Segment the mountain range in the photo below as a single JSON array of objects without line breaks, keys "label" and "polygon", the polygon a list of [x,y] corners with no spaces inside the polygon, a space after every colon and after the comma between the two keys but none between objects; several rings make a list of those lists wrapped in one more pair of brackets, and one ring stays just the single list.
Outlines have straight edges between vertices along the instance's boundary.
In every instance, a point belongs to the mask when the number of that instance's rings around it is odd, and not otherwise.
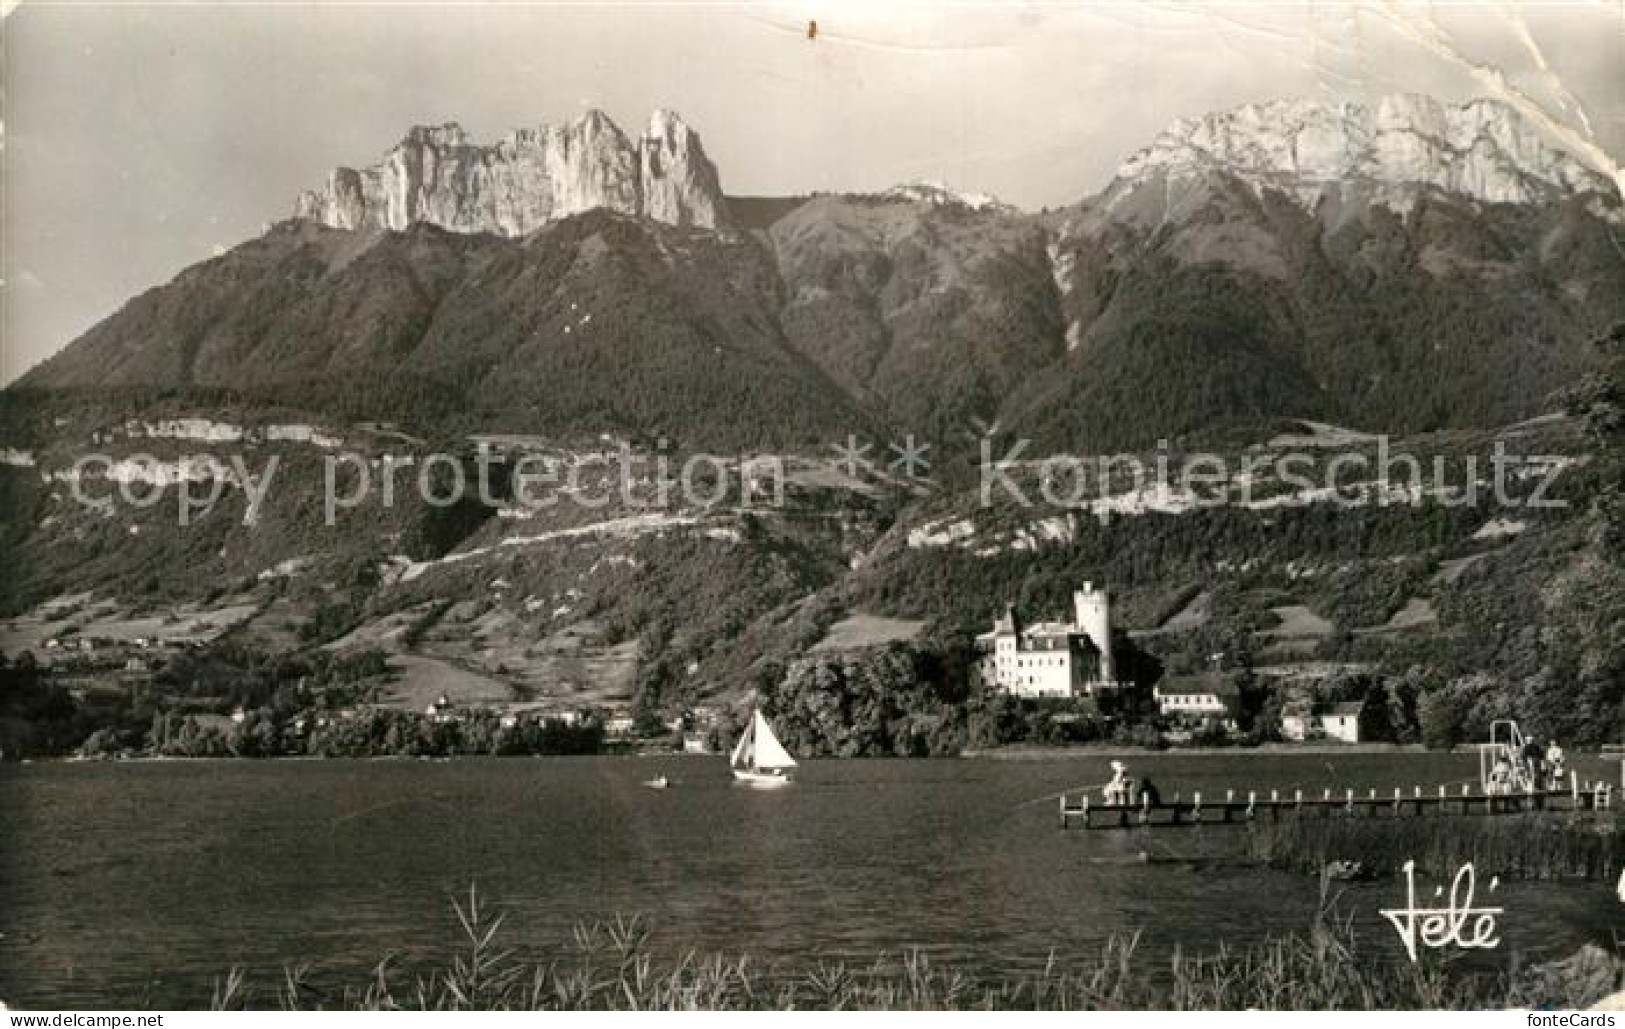
[{"label": "mountain range", "polygon": [[[1611,542],[1612,467],[1557,396],[1606,366],[1594,342],[1625,321],[1625,205],[1610,178],[1551,145],[1509,106],[1400,96],[1365,105],[1283,100],[1177,122],[1125,160],[1104,190],[1057,209],[1033,212],[922,181],[877,193],[729,196],[693,128],[661,111],[635,140],[598,112],[481,144],[454,125],[414,128],[375,165],[335,170],[269,230],[141,295],[0,394],[0,538],[12,560],[0,596],[4,640],[94,630],[108,619],[205,603],[244,613],[226,637],[245,646],[385,647],[416,672],[437,661],[490,693],[560,706],[637,700],[650,710],[763,685],[800,657],[853,640],[962,633],[1014,600],[1041,613],[1062,608],[1073,581],[1108,582],[1122,618],[1177,670],[1194,670],[1217,649],[1288,669],[1374,670],[1443,696],[1458,683],[1482,718],[1520,707],[1570,731],[1600,711],[1625,711],[1625,576]],[[1215,449],[1234,455],[1374,445],[1375,432],[1452,461],[1501,441],[1569,468],[1563,512],[1386,504],[1347,510],[1313,491],[1217,509],[1163,493],[1028,510],[982,504],[964,470],[982,440],[1034,440],[1030,453]],[[321,523],[322,459],[342,445],[370,459],[485,446],[607,476],[621,443],[646,458],[702,450],[728,455],[779,454],[791,467],[785,504],[767,511],[734,501],[520,508],[511,496],[442,508],[418,499]],[[258,510],[234,488],[213,515],[178,528],[170,507],[108,516],[70,501],[84,453],[114,456],[105,480],[174,483],[201,451],[223,461],[242,448],[287,458],[277,492]],[[912,436],[931,445],[931,479],[887,471],[884,443]],[[878,447],[868,471],[832,467],[828,445],[856,439]]]},{"label": "mountain range", "polygon": [[[635,142],[598,111],[563,126],[522,129],[491,145],[472,143],[458,126],[416,127],[375,166],[335,169],[322,187],[298,198],[294,219],[142,296],[17,382],[13,392],[140,387],[226,389],[247,399],[307,398],[351,416],[423,421],[455,411],[468,426],[679,435],[695,443],[786,443],[849,425],[884,425],[946,441],[993,423],[1057,446],[1096,450],[1137,445],[1265,416],[1301,416],[1406,431],[1513,420],[1536,413],[1550,392],[1586,369],[1583,341],[1625,314],[1625,265],[1617,239],[1625,210],[1609,179],[1549,145],[1509,107],[1487,100],[1453,107],[1402,95],[1368,106],[1281,101],[1178,122],[1125,161],[1105,191],[1038,215],[922,182],[871,195],[728,198],[695,130],[663,110]],[[367,380],[366,396],[336,396]]]}]

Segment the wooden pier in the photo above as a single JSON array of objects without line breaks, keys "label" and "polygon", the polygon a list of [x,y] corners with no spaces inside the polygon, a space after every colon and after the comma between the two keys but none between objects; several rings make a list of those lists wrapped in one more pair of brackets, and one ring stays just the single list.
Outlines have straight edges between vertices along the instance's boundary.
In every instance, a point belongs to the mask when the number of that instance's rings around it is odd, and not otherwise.
[{"label": "wooden pier", "polygon": [[1304,791],[1225,791],[1222,798],[1197,792],[1185,800],[1180,793],[1153,805],[1147,798],[1136,804],[1107,804],[1091,801],[1087,793],[1070,800],[1064,793],[1059,800],[1060,828],[1110,829],[1140,827],[1168,827],[1239,823],[1297,817],[1353,817],[1386,818],[1455,815],[1498,815],[1540,811],[1602,811],[1613,807],[1614,786],[1600,782],[1582,787],[1575,777],[1567,790],[1490,793],[1466,784],[1456,790],[1442,786],[1425,791],[1420,785],[1407,792],[1397,788],[1385,795],[1372,788],[1360,793],[1348,788],[1339,793],[1327,788],[1318,796],[1306,795]]}]

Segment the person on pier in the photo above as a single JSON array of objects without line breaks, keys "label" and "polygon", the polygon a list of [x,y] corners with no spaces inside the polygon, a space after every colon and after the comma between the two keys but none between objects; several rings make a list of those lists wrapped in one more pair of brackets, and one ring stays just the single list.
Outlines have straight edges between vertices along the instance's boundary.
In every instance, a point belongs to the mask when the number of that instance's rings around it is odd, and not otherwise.
[{"label": "person on pier", "polygon": [[1511,792],[1513,783],[1513,769],[1505,757],[1497,758],[1490,772],[1487,792],[1493,795],[1499,795]]},{"label": "person on pier", "polygon": [[1113,778],[1103,787],[1103,794],[1105,801],[1108,805],[1119,805],[1128,803],[1133,795],[1132,780],[1127,774],[1127,768],[1124,762],[1117,760],[1113,760],[1110,765],[1113,772]]},{"label": "person on pier", "polygon": [[1543,789],[1545,785],[1544,776],[1545,750],[1539,743],[1536,737],[1531,736],[1524,746],[1522,754],[1525,776],[1525,781],[1537,790]]},{"label": "person on pier", "polygon": [[1140,781],[1137,797],[1140,803],[1147,807],[1157,807],[1161,805],[1160,793],[1155,785],[1148,777]]},{"label": "person on pier", "polygon": [[1544,757],[1545,764],[1549,775],[1550,789],[1561,789],[1566,775],[1566,754],[1554,738],[1547,747]]}]

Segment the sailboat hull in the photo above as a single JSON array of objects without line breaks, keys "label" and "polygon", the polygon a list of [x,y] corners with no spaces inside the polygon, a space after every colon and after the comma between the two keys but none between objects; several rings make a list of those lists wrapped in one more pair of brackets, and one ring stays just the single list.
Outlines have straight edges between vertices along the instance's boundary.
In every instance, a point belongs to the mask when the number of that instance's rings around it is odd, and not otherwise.
[{"label": "sailboat hull", "polygon": [[732,773],[736,781],[755,787],[764,788],[769,788],[787,785],[792,781],[787,774],[734,768]]}]

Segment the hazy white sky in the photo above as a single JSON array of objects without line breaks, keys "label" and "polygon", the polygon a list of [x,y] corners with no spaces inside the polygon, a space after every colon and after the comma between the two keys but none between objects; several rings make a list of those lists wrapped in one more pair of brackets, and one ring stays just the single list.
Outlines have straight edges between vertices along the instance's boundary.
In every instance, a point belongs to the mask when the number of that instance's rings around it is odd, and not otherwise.
[{"label": "hazy white sky", "polygon": [[[633,133],[656,105],[677,109],[700,132],[730,194],[879,189],[908,178],[931,177],[1028,207],[1068,204],[1104,186],[1118,163],[1174,118],[1275,97],[1301,95],[1356,99],[1393,91],[1427,92],[1448,100],[1513,92],[1547,112],[1564,142],[1604,166],[1625,156],[1625,2],[1407,7],[1382,4],[1188,6],[1172,4],[834,4],[716,5],[397,3],[81,3],[27,0],[4,18],[4,234],[0,382],[9,381],[138,293],[289,214],[297,191],[320,182],[332,164],[371,164],[413,124],[457,120],[480,140],[599,107]],[[805,37],[810,16],[821,26],[816,42]]]}]

